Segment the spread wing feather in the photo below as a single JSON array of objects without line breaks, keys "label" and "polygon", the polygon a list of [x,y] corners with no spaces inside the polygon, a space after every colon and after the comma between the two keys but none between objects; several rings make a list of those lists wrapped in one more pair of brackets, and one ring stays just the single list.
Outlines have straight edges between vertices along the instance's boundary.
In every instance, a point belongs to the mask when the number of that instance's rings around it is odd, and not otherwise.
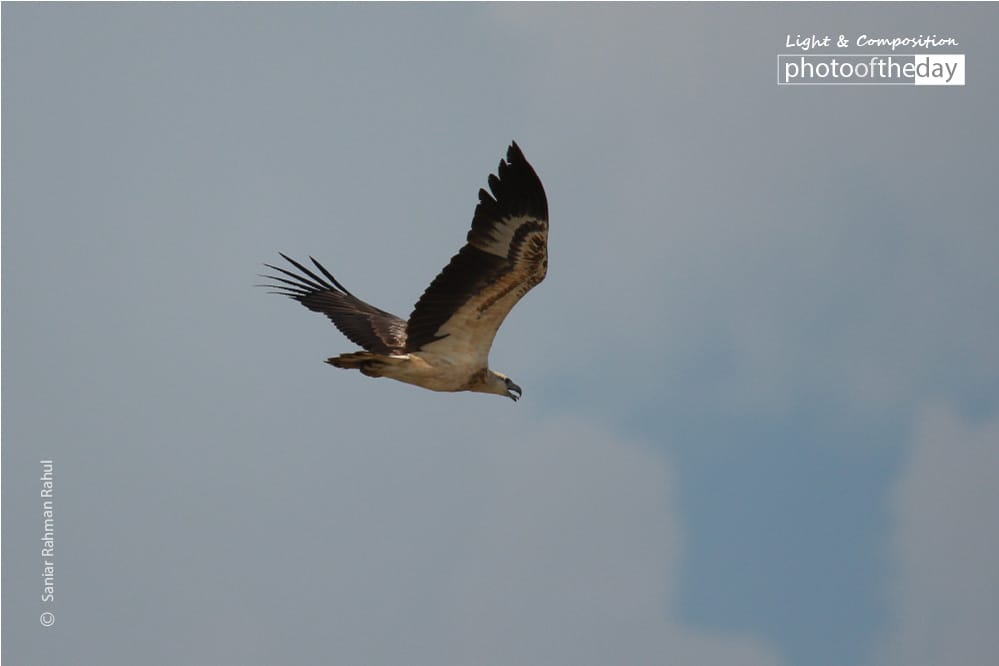
[{"label": "spread wing feather", "polygon": [[488,182],[491,193],[481,189],[466,244],[434,280],[416,304],[406,328],[406,351],[428,351],[444,356],[459,355],[485,364],[496,332],[508,313],[524,294],[544,279],[547,269],[548,206],[545,193],[539,178],[515,142],[508,149],[506,160],[500,162],[496,175],[490,175]]},{"label": "spread wing feather", "polygon": [[311,310],[325,314],[342,333],[352,341],[368,351],[381,354],[398,354],[405,347],[406,333],[406,322],[398,317],[375,307],[355,297],[334,278],[315,258],[309,257],[322,276],[318,275],[307,267],[285,255],[280,255],[301,272],[297,273],[269,264],[264,265],[286,276],[270,275],[263,276],[279,284],[264,285],[298,301]]}]

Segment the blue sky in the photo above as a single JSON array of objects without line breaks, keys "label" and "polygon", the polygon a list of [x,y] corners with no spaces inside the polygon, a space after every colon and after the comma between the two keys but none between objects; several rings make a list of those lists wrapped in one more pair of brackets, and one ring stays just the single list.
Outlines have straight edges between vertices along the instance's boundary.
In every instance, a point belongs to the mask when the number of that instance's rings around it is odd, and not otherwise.
[{"label": "blue sky", "polygon": [[[999,652],[999,493],[999,327],[995,172],[999,153],[994,5],[315,5],[3,5],[4,656],[18,663],[192,664],[349,663],[382,664],[857,664],[877,666],[991,662]],[[551,211],[550,274],[514,311],[492,347],[492,365],[525,388],[518,404],[481,395],[441,395],[333,370],[322,359],[354,348],[321,317],[251,286],[278,251],[321,259],[353,293],[402,317],[463,241],[477,197],[512,138],[517,140],[545,183]],[[954,35],[968,63],[964,88],[776,87],[773,69],[786,34]],[[57,625],[40,628],[37,475],[41,458],[54,459],[57,479]]]}]

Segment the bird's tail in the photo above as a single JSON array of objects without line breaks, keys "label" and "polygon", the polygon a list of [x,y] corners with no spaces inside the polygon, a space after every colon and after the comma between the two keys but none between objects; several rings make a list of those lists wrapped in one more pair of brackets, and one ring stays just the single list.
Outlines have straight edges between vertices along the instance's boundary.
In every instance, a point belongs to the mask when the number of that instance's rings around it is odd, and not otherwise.
[{"label": "bird's tail", "polygon": [[359,369],[364,375],[372,377],[379,377],[385,374],[381,371],[390,361],[390,357],[383,355],[365,351],[342,354],[336,357],[327,358],[326,363],[338,368],[345,369]]}]

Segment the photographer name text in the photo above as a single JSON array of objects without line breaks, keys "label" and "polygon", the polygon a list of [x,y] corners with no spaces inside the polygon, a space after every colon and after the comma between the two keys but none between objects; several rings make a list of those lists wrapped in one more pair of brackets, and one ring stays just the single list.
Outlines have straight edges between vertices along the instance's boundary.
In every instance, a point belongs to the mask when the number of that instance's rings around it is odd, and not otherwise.
[{"label": "photographer name text", "polygon": [[[45,604],[54,604],[55,598],[55,545],[54,522],[54,465],[52,460],[41,460],[40,492],[42,521],[41,550],[40,548],[42,585],[40,599]],[[44,626],[50,626],[48,618],[55,618],[50,611],[42,614],[41,621]]]}]

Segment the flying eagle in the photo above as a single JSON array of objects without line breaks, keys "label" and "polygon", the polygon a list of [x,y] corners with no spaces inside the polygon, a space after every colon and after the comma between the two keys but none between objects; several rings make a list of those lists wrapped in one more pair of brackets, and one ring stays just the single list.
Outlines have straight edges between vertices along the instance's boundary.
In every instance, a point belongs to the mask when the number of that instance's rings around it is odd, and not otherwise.
[{"label": "flying eagle", "polygon": [[515,141],[488,182],[491,194],[482,188],[466,243],[424,292],[407,321],[356,298],[316,259],[309,257],[317,271],[281,254],[298,272],[268,264],[264,265],[282,275],[263,276],[279,284],[262,285],[298,301],[311,310],[325,314],[346,337],[365,350],[329,358],[326,362],[338,368],[355,369],[370,377],[387,377],[437,391],[468,391],[499,394],[518,401],[523,391],[507,375],[489,369],[488,356],[496,332],[515,304],[547,275],[548,202],[540,180]]}]

